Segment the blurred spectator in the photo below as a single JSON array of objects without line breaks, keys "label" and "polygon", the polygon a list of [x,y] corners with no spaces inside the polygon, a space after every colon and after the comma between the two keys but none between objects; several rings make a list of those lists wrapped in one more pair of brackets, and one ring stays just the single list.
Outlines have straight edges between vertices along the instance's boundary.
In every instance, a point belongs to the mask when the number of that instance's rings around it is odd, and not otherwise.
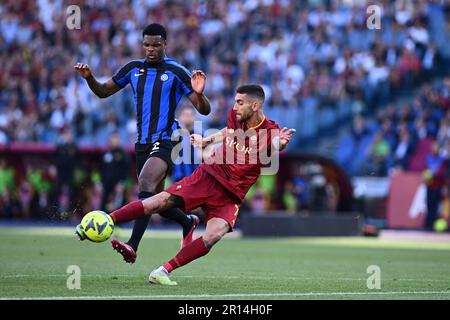
[{"label": "blurred spectator", "polygon": [[74,177],[77,160],[78,147],[73,140],[72,130],[68,129],[63,132],[61,141],[56,147],[54,160],[56,167],[57,180],[56,187],[54,191],[54,201],[62,211],[71,212],[74,207]]},{"label": "blurred spectator", "polygon": [[5,189],[0,195],[0,206],[2,209],[0,212],[0,218],[22,218],[22,204],[15,191],[11,189]]},{"label": "blurred spectator", "polygon": [[439,144],[436,142],[434,142],[431,149],[431,153],[426,157],[426,169],[423,173],[424,180],[427,186],[427,194],[426,198],[427,208],[427,214],[425,224],[425,229],[432,230],[434,221],[438,218],[438,208],[441,198],[441,190],[445,183],[445,177],[447,162],[444,158],[439,155]]},{"label": "blurred spectator", "polygon": [[294,193],[294,186],[292,181],[288,179],[285,183],[283,197],[282,196],[283,202],[283,204],[286,211],[291,213],[296,211],[298,206],[297,204],[298,198]]},{"label": "blurred spectator", "polygon": [[399,140],[398,144],[394,150],[391,158],[388,167],[402,170],[403,171],[407,170],[410,157],[414,148],[414,143],[409,132],[408,128],[404,128],[399,131]]},{"label": "blurred spectator", "polygon": [[15,182],[15,172],[13,167],[9,167],[4,159],[0,159],[0,208],[3,208],[0,211],[0,217],[6,218],[17,217],[21,217],[21,205],[16,193]]},{"label": "blurred spectator", "polygon": [[0,195],[8,190],[13,190],[15,186],[15,173],[13,167],[8,167],[6,162],[5,160],[0,158]]},{"label": "blurred spectator", "polygon": [[191,145],[189,136],[194,133],[194,123],[196,120],[196,113],[191,106],[184,106],[179,113],[178,119],[180,123],[181,128],[179,132],[181,135],[181,149],[179,155],[181,163],[175,163],[173,170],[172,177],[174,182],[178,181],[189,175],[198,167],[201,160],[201,151],[197,148],[195,148]]},{"label": "blurred spectator", "polygon": [[330,200],[333,199],[332,195],[332,191],[326,180],[326,177],[321,174],[314,174],[311,178],[311,203],[310,210],[313,211],[322,212],[330,210],[334,211],[334,209],[332,208]]},{"label": "blurred spectator", "polygon": [[251,209],[253,214],[259,215],[264,213],[268,208],[268,202],[267,195],[264,191],[260,186],[257,186],[254,191],[251,198],[250,203],[250,207]]},{"label": "blurred spectator", "polygon": [[438,142],[442,144],[446,142],[446,141],[450,141],[450,119],[448,118],[443,118],[440,123],[440,127],[437,136]]},{"label": "blurred spectator", "polygon": [[25,213],[24,217],[33,219],[50,218],[51,213],[50,209],[51,205],[50,200],[50,194],[52,182],[49,172],[40,164],[35,164],[32,166],[28,164],[26,172],[26,180],[23,186],[22,201],[26,204],[24,213]]},{"label": "blurred spectator", "polygon": [[438,217],[443,219],[447,221],[447,226],[449,222],[450,224],[450,196],[449,185],[447,184],[442,188],[441,197],[441,201],[439,206]]},{"label": "blurred spectator", "polygon": [[385,138],[382,131],[378,131],[375,136],[371,145],[368,150],[367,161],[363,168],[363,172],[367,172],[371,175],[380,176],[385,176],[387,173],[387,161],[390,155],[391,150],[389,144]]},{"label": "blurred spectator", "polygon": [[365,157],[372,138],[371,133],[366,124],[365,118],[361,115],[356,115],[353,119],[351,131],[343,136],[338,143],[336,157],[339,164],[340,164],[352,175],[359,173],[361,167],[365,162]]},{"label": "blurred spectator", "polygon": [[296,206],[295,210],[300,211],[308,210],[310,205],[309,203],[310,199],[310,188],[309,183],[306,176],[303,174],[301,174],[295,178],[293,184],[292,188],[292,192],[296,199]]}]

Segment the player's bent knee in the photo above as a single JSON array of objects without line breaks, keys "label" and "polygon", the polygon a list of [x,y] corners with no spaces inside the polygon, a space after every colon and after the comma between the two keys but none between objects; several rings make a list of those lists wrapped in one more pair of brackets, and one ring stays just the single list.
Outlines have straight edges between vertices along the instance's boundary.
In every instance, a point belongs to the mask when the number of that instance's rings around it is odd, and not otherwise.
[{"label": "player's bent knee", "polygon": [[203,239],[207,245],[207,246],[211,247],[222,239],[223,235],[219,232],[208,232],[203,235]]}]

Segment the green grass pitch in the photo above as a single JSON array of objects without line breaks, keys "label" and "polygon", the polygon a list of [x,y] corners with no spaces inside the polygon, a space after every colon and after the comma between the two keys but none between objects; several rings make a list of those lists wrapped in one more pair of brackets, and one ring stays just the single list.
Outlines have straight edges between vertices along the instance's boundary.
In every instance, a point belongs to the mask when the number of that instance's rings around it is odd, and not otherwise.
[{"label": "green grass pitch", "polygon": [[[148,231],[141,244],[137,261],[134,265],[124,263],[119,255],[111,249],[110,241],[103,243],[80,242],[74,237],[72,228],[28,227],[0,227],[0,299],[4,298],[97,299],[214,299],[219,300],[234,299],[444,299],[450,299],[450,243],[422,241],[418,242],[367,238],[260,238],[250,239],[227,236],[206,256],[173,272],[172,279],[178,282],[176,288],[148,285],[147,278],[150,271],[169,259],[178,251],[181,233]],[[68,274],[66,269],[72,265],[78,265],[81,271],[81,289],[67,289]],[[367,278],[372,275],[366,272],[369,265],[378,265],[381,271],[381,289],[367,289]],[[125,239],[130,231],[122,230],[117,233],[121,239]]]}]

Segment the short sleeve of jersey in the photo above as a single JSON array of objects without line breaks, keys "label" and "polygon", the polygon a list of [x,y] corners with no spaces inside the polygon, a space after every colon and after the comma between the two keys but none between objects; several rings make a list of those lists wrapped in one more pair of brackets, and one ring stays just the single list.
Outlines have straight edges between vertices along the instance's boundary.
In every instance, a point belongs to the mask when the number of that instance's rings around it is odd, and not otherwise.
[{"label": "short sleeve of jersey", "polygon": [[192,85],[191,82],[191,74],[188,70],[184,68],[180,68],[178,73],[180,81],[180,86],[182,93],[182,94],[187,96],[191,94],[193,91]]},{"label": "short sleeve of jersey", "polygon": [[126,86],[130,81],[130,73],[134,66],[133,67],[130,63],[120,68],[112,78],[113,82],[122,88]]}]

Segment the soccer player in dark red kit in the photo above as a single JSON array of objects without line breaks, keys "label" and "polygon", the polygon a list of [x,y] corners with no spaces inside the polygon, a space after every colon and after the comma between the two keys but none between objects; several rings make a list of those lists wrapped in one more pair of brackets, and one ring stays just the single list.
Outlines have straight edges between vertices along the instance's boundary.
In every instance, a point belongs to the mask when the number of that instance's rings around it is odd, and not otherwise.
[{"label": "soccer player in dark red kit", "polygon": [[192,145],[204,148],[211,144],[222,142],[222,146],[216,150],[208,163],[203,163],[189,176],[174,184],[164,191],[142,201],[135,201],[109,214],[116,224],[136,219],[172,208],[180,208],[187,212],[199,207],[205,211],[206,229],[202,237],[198,238],[180,250],[177,255],[150,273],[149,282],[154,284],[171,285],[178,284],[169,278],[169,274],[174,270],[208,253],[212,247],[228,232],[232,231],[237,217],[240,205],[249,189],[257,180],[262,170],[268,163],[261,160],[263,154],[273,159],[278,156],[278,152],[285,148],[296,129],[280,129],[278,125],[264,116],[262,108],[265,97],[262,87],[258,85],[242,85],[236,91],[234,107],[228,114],[227,127],[215,134],[205,138],[195,134],[190,137]]}]

